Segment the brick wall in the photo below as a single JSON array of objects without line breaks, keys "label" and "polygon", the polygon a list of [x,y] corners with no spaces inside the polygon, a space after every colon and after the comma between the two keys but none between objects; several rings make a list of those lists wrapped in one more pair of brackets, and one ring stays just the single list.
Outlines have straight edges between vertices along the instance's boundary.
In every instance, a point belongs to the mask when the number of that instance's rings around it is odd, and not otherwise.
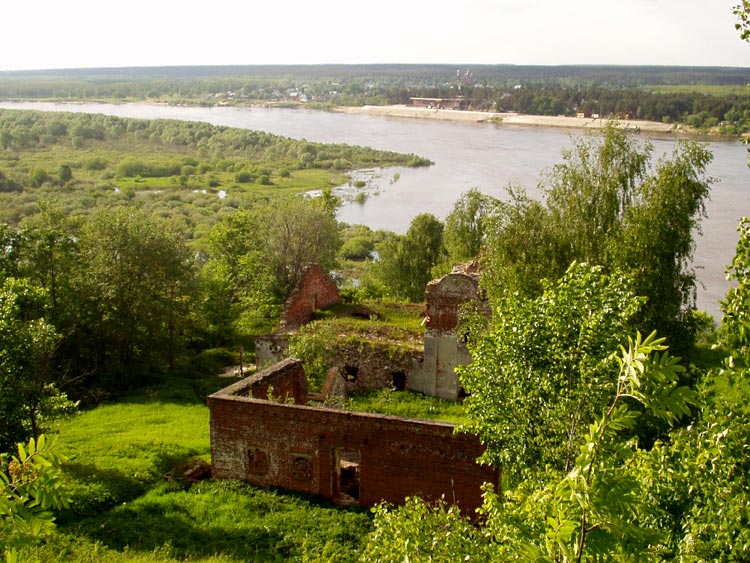
[{"label": "brick wall", "polygon": [[310,264],[303,269],[300,281],[288,299],[281,317],[281,330],[291,330],[299,327],[311,320],[314,312],[319,309],[323,309],[341,303],[341,299],[335,283],[318,264]]},{"label": "brick wall", "polygon": [[[481,484],[487,481],[497,483],[497,472],[474,461],[484,451],[476,436],[465,434],[453,435],[454,425],[299,405],[275,403],[232,394],[233,386],[209,396],[208,401],[211,414],[211,446],[214,477],[241,479],[262,487],[275,486],[320,495],[336,501],[346,492],[355,497],[362,506],[369,506],[383,500],[400,505],[407,496],[418,495],[428,500],[442,497],[451,502],[455,501],[464,513],[471,514],[481,503]],[[356,469],[357,485],[355,495],[343,475]]]},{"label": "brick wall", "polygon": [[306,404],[308,400],[308,389],[306,376],[301,360],[289,358],[259,371],[253,375],[246,378],[223,389],[219,393],[228,396],[248,397],[265,400],[270,399],[283,402],[292,402],[296,404]]}]

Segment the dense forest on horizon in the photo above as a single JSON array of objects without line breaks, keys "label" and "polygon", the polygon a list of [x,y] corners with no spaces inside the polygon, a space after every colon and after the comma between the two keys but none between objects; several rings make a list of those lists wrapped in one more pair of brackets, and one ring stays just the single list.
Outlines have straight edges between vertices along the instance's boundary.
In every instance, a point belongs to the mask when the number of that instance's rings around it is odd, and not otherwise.
[{"label": "dense forest on horizon", "polygon": [[627,66],[566,65],[562,66],[474,65],[376,65],[286,65],[141,67],[12,71],[0,72],[0,99],[90,99],[112,101],[150,101],[175,104],[234,105],[259,103],[300,104],[322,109],[345,106],[408,104],[411,97],[464,97],[470,109],[485,111],[508,111],[538,115],[570,115],[583,114],[684,124],[699,130],[730,134],[750,131],[750,99],[746,87],[750,80],[750,69],[725,67]]}]

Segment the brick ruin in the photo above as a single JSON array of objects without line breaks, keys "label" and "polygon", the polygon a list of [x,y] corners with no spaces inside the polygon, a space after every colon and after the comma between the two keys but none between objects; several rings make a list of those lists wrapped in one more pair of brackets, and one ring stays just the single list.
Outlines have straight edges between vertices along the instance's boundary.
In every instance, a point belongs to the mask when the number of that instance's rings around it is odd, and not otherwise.
[{"label": "brick ruin", "polygon": [[[350,350],[343,344],[331,360],[334,367],[330,372],[323,390],[325,395],[346,396],[350,394],[390,386],[402,391],[407,389],[448,400],[458,400],[463,394],[455,367],[471,363],[471,356],[466,345],[466,339],[458,333],[461,307],[473,301],[481,311],[487,308],[479,287],[479,272],[475,261],[454,268],[451,273],[428,283],[425,292],[426,311],[423,351],[409,350],[399,354],[385,354],[375,346],[357,346]],[[335,283],[318,265],[310,265],[305,269],[300,283],[287,302],[278,334],[256,337],[255,346],[258,367],[267,366],[287,357],[288,333],[311,320],[315,311],[341,302]]]},{"label": "brick ruin", "polygon": [[457,333],[460,325],[460,315],[462,307],[471,302],[476,303],[481,311],[487,308],[479,287],[479,275],[476,264],[472,262],[455,268],[450,274],[431,281],[427,284],[425,293],[426,313],[424,344],[424,355],[421,364],[415,366],[409,378],[408,389],[454,401],[461,397],[463,392],[455,368],[460,365],[466,365],[472,361],[464,336]]},{"label": "brick ruin", "polygon": [[[443,498],[458,505],[464,513],[470,514],[481,505],[481,485],[486,482],[498,483],[498,472],[489,467],[477,464],[476,460],[484,449],[477,437],[469,434],[454,434],[454,426],[450,424],[308,406],[306,380],[303,366],[299,360],[287,359],[209,396],[212,467],[213,477],[240,479],[262,487],[274,486],[322,496],[340,503],[370,506],[384,500],[399,505],[406,497],[417,495],[427,500]],[[273,389],[271,396],[280,402],[269,401],[268,387]]]},{"label": "brick ruin", "polygon": [[319,264],[309,264],[303,269],[299,282],[287,300],[281,319],[281,331],[293,330],[311,321],[316,310],[323,309],[342,303],[336,284]]}]

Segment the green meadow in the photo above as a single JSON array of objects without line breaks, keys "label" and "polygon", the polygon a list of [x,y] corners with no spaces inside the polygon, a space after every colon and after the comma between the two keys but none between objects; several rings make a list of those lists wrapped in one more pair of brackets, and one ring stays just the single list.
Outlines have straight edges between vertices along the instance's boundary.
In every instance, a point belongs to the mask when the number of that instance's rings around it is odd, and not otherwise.
[{"label": "green meadow", "polygon": [[259,489],[240,482],[205,480],[190,486],[163,477],[170,470],[197,457],[210,461],[209,413],[204,396],[232,381],[210,375],[191,378],[175,378],[135,393],[116,403],[101,405],[60,423],[57,429],[58,450],[67,458],[64,467],[66,485],[72,498],[71,507],[57,515],[58,527],[36,546],[21,553],[23,562],[156,562],[189,561],[213,562],[320,561],[342,562],[355,560],[371,527],[371,516],[366,509],[341,509],[321,499],[274,490]]}]

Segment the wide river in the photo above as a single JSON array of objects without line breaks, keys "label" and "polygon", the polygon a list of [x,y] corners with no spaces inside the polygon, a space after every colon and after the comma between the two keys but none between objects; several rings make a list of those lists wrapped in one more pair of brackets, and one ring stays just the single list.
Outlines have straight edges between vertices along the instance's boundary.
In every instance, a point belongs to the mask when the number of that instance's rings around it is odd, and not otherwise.
[{"label": "wide river", "polygon": [[[524,186],[531,195],[537,194],[537,184],[554,164],[561,161],[562,150],[572,147],[572,136],[589,134],[584,131],[489,124],[472,124],[290,109],[177,107],[136,104],[11,103],[1,102],[0,107],[110,114],[124,117],[181,119],[259,130],[289,137],[327,143],[344,143],[419,155],[433,160],[434,166],[416,169],[396,168],[364,173],[369,196],[364,203],[347,202],[340,211],[340,220],[404,233],[416,214],[429,212],[443,219],[460,195],[474,186],[483,192],[502,198],[509,184]],[[736,229],[738,221],[743,215],[750,215],[750,197],[746,147],[736,140],[711,140],[706,142],[714,157],[707,173],[715,180],[702,229],[704,233],[698,237],[694,263],[701,285],[698,290],[698,307],[720,319],[719,301],[728,288],[723,272],[733,257],[738,236]],[[656,156],[672,153],[676,143],[675,137],[648,135]]]}]

